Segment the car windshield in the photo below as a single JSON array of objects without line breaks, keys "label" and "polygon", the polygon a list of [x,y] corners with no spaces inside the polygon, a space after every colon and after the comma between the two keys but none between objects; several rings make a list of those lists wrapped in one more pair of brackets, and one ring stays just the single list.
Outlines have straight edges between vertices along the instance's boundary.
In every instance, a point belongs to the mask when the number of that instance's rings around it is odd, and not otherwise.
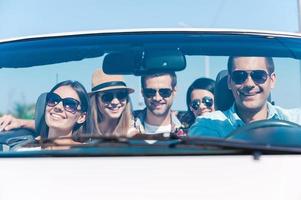
[{"label": "car windshield", "polygon": [[[199,30],[144,30],[139,31],[115,31],[52,35],[6,40],[0,42],[0,77],[2,85],[0,107],[0,117],[12,116],[18,119],[32,120],[33,129],[20,125],[8,131],[2,130],[0,139],[2,154],[32,155],[47,151],[54,155],[58,152],[86,155],[96,154],[116,155],[175,154],[208,154],[241,153],[241,149],[263,148],[274,146],[275,150],[292,149],[296,152],[301,152],[301,145],[298,112],[301,102],[300,60],[301,56],[301,37],[297,35],[289,35],[282,33],[266,33],[225,30],[221,31]],[[189,132],[195,121],[211,114],[214,108],[222,113],[234,107],[236,98],[245,98],[246,104],[261,95],[266,95],[268,105],[280,107],[288,117],[275,119],[264,116],[269,121],[259,121],[248,130],[249,124],[244,121],[228,132],[226,137],[198,136],[198,129],[194,129],[195,136],[190,137]],[[243,69],[231,74],[231,78],[227,75],[228,63],[231,57],[238,66],[239,58],[263,58],[262,62],[249,62],[250,69]],[[214,81],[215,91],[200,89],[187,93],[193,82],[199,78]],[[67,80],[77,81],[83,85],[89,94],[89,109],[77,86],[66,85],[54,88],[54,86]],[[250,86],[234,91],[229,90],[229,84],[235,87],[251,82],[261,86],[268,83],[273,78],[270,94],[266,88]],[[276,72],[271,72],[264,65],[272,60]],[[129,125],[120,125],[119,121],[125,121],[127,113]],[[177,81],[174,85],[171,74],[175,72]],[[62,143],[63,148],[50,148],[54,144],[58,146]],[[206,125],[208,129],[216,124],[210,122]],[[69,139],[74,142],[70,143],[63,143]],[[110,123],[101,123],[107,119]],[[130,128],[136,129],[130,134]],[[254,63],[261,67],[257,69]],[[175,115],[177,122],[173,121]],[[66,134],[58,135],[65,131]],[[229,120],[227,114],[225,120]],[[268,115],[273,111],[269,110]]]}]

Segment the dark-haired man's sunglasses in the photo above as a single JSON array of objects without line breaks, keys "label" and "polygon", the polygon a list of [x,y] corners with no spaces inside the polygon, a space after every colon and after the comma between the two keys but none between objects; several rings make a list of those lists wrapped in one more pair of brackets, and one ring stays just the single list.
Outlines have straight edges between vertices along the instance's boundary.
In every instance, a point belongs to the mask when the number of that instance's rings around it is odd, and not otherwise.
[{"label": "dark-haired man's sunglasses", "polygon": [[158,89],[148,88],[144,88],[143,91],[143,95],[147,98],[151,98],[155,96],[156,96],[157,91],[162,98],[167,98],[171,96],[173,90],[169,88],[161,88],[157,90]]},{"label": "dark-haired man's sunglasses", "polygon": [[75,114],[77,111],[81,111],[78,108],[80,104],[80,102],[79,101],[75,99],[70,97],[66,98],[61,98],[58,94],[50,92],[50,93],[47,94],[46,103],[47,101],[47,106],[52,107],[53,107],[60,103],[61,101],[63,104],[63,108],[64,106],[65,111]]},{"label": "dark-haired man's sunglasses", "polygon": [[102,93],[100,96],[101,101],[105,103],[109,103],[115,98],[116,98],[120,101],[124,101],[128,99],[128,91],[124,90],[126,91],[111,91]]},{"label": "dark-haired man's sunglasses", "polygon": [[191,104],[191,106],[194,110],[198,110],[202,102],[208,109],[211,108],[213,105],[213,98],[209,97],[210,96],[206,96],[204,97],[200,100],[201,99],[196,99],[192,100],[190,106]]},{"label": "dark-haired man's sunglasses", "polygon": [[247,79],[249,75],[250,75],[253,81],[257,84],[261,84],[265,83],[269,75],[265,70],[236,70],[231,73],[231,77],[232,81],[236,84],[240,84],[244,83]]}]

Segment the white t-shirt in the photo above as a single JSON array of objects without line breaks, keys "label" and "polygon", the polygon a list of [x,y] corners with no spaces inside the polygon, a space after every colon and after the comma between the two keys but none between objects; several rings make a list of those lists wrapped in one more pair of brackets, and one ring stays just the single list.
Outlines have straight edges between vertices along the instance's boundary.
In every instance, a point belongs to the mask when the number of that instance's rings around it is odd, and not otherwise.
[{"label": "white t-shirt", "polygon": [[145,130],[145,134],[155,134],[166,133],[170,133],[171,131],[171,124],[162,126],[161,124],[161,126],[157,126],[151,125],[145,122],[144,125]]},{"label": "white t-shirt", "polygon": [[[169,134],[171,131],[171,124],[162,126],[157,126],[151,125],[145,122],[144,125],[145,130],[145,134],[156,134],[165,133]],[[155,140],[146,140],[144,141],[150,144],[153,144],[157,141]]]}]

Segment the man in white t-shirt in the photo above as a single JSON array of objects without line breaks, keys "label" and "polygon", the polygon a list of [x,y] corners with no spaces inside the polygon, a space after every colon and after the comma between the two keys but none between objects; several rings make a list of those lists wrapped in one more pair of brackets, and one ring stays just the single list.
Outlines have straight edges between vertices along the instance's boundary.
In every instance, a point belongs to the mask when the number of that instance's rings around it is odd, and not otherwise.
[{"label": "man in white t-shirt", "polygon": [[176,116],[176,113],[171,110],[176,91],[177,78],[175,72],[166,72],[162,73],[157,73],[141,77],[141,90],[144,100],[146,107],[143,111],[139,111],[134,114],[136,118],[136,126],[141,134],[162,134],[167,137],[172,133],[178,133],[181,127],[181,123]]}]

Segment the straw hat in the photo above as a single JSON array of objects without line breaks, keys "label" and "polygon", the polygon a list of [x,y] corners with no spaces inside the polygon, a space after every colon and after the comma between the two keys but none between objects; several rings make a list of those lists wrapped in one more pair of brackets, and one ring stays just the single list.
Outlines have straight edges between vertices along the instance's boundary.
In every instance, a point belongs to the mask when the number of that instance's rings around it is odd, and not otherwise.
[{"label": "straw hat", "polygon": [[96,69],[92,76],[92,88],[90,93],[88,94],[92,94],[98,92],[110,90],[120,89],[124,89],[128,90],[129,93],[133,93],[134,91],[134,89],[130,88],[127,87],[122,76],[120,75],[110,75],[106,74],[100,69]]}]

